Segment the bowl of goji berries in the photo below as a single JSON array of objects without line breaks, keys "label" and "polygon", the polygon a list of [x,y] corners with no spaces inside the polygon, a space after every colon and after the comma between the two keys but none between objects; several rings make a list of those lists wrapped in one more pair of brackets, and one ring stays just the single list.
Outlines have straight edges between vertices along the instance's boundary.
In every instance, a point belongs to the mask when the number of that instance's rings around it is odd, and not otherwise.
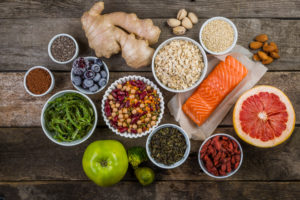
[{"label": "bowl of goji berries", "polygon": [[214,178],[226,178],[231,176],[236,173],[239,169],[242,163],[243,157],[243,153],[242,148],[240,144],[233,136],[226,134],[222,133],[218,133],[213,135],[209,137],[204,141],[200,147],[199,152],[198,159],[201,169],[208,175]]}]

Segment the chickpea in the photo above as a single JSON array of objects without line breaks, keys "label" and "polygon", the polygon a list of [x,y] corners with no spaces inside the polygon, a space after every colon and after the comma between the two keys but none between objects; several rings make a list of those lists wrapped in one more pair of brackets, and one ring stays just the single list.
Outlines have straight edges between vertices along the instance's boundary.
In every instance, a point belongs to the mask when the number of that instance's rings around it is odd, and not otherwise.
[{"label": "chickpea", "polygon": [[117,89],[122,89],[122,85],[120,84],[118,84],[117,87]]},{"label": "chickpea", "polygon": [[130,93],[135,94],[136,91],[133,89],[131,89]]},{"label": "chickpea", "polygon": [[129,117],[128,113],[127,115],[126,113],[124,116],[125,119],[128,119]]},{"label": "chickpea", "polygon": [[121,113],[122,115],[122,110],[118,110],[119,115]]},{"label": "chickpea", "polygon": [[148,90],[152,89],[151,88],[151,86],[149,85],[145,88]]},{"label": "chickpea", "polygon": [[127,127],[127,125],[124,121],[123,123],[123,127]]},{"label": "chickpea", "polygon": [[142,121],[140,120],[138,120],[137,123],[139,125],[141,125]]},{"label": "chickpea", "polygon": [[122,122],[119,121],[118,124],[118,126],[122,126]]},{"label": "chickpea", "polygon": [[115,117],[117,115],[114,111],[112,114],[112,117]]},{"label": "chickpea", "polygon": [[119,121],[124,122],[126,120],[123,118],[121,119],[119,119]]},{"label": "chickpea", "polygon": [[142,133],[142,129],[140,127],[137,131],[138,133]]},{"label": "chickpea", "polygon": [[130,99],[134,99],[136,97],[134,95],[130,95],[129,97]]},{"label": "chickpea", "polygon": [[120,103],[116,103],[116,106],[117,108],[120,107]]},{"label": "chickpea", "polygon": [[129,86],[127,86],[126,89],[127,93],[128,92],[131,90]]},{"label": "chickpea", "polygon": [[122,88],[122,91],[125,91],[127,87],[127,86],[124,85]]},{"label": "chickpea", "polygon": [[128,128],[128,132],[130,133],[131,132],[131,128]]},{"label": "chickpea", "polygon": [[142,103],[141,105],[140,103],[140,107],[143,108],[145,107],[145,104]]},{"label": "chickpea", "polygon": [[135,110],[134,108],[132,111],[132,114],[136,114],[137,112],[136,108]]},{"label": "chickpea", "polygon": [[112,94],[111,96],[110,94],[108,97],[109,100],[112,100],[113,98]]},{"label": "chickpea", "polygon": [[147,124],[147,127],[150,128],[152,126],[149,124]]},{"label": "chickpea", "polygon": [[120,113],[118,116],[119,119],[123,119],[124,115],[123,117],[123,114]]},{"label": "chickpea", "polygon": [[111,106],[110,104],[111,108],[115,108],[115,104],[111,104]]},{"label": "chickpea", "polygon": [[146,119],[145,117],[145,122],[149,122],[150,120],[151,119],[147,117]]},{"label": "chickpea", "polygon": [[112,116],[108,117],[109,120],[113,119],[112,118]]},{"label": "chickpea", "polygon": [[151,118],[149,117],[151,117],[151,113],[147,113],[147,117]]},{"label": "chickpea", "polygon": [[109,104],[112,105],[113,103],[112,99],[110,102],[109,100]]},{"label": "chickpea", "polygon": [[117,108],[113,108],[113,112],[117,112],[119,110]]},{"label": "chickpea", "polygon": [[122,111],[124,114],[127,113],[127,108],[124,108]]},{"label": "chickpea", "polygon": [[126,123],[130,123],[131,121],[131,119],[129,117],[126,121],[128,122]]},{"label": "chickpea", "polygon": [[151,126],[153,126],[157,123],[155,121],[151,121]]},{"label": "chickpea", "polygon": [[152,120],[156,120],[158,118],[156,116],[152,116]]},{"label": "chickpea", "polygon": [[133,129],[137,129],[137,125],[135,124],[133,124],[132,127]]},{"label": "chickpea", "polygon": [[132,128],[134,126],[130,125],[129,124],[129,128]]}]

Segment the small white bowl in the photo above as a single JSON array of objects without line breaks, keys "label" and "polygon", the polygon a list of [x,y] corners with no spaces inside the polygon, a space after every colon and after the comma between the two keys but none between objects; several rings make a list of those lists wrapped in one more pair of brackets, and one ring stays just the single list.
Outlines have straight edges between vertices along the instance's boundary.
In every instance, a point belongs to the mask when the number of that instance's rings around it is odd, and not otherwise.
[{"label": "small white bowl", "polygon": [[[73,82],[73,78],[75,75],[73,73],[73,69],[72,67],[71,74],[71,81],[74,87],[79,91],[85,94],[94,94],[98,93],[104,89],[107,85],[109,80],[109,70],[105,62],[102,60],[105,70],[107,73],[107,77],[106,79],[107,81],[105,86],[100,88],[96,91],[95,92],[91,92],[87,89],[85,89],[80,86],[76,86]],[[94,60],[98,58],[96,57],[91,56],[87,57],[83,57],[89,60],[92,59]],[[75,58],[74,62],[76,60]]]},{"label": "small white bowl", "polygon": [[[204,22],[200,29],[199,35],[199,39],[202,46],[205,50],[207,52],[213,55],[223,55],[230,52],[235,46],[237,42],[238,38],[238,32],[236,27],[234,23],[230,20],[228,18],[222,17],[216,16],[218,17],[215,17],[211,18]],[[230,24],[233,29],[234,33],[234,40],[232,44],[229,48],[222,52],[214,52],[208,49],[207,49],[202,40],[202,32],[204,28],[209,22],[213,21],[214,20],[221,20],[225,21]]]},{"label": "small white bowl", "polygon": [[[241,166],[242,165],[243,157],[243,152],[242,148],[240,144],[233,136],[223,133],[220,133],[212,135],[205,140],[201,145],[199,149],[198,156],[198,161],[201,168],[206,174],[214,178],[220,179],[227,178],[231,176],[237,172]],[[201,154],[201,152],[200,154],[202,148],[207,141],[215,137],[216,136],[225,136],[229,138],[230,139],[234,140],[237,144],[240,150],[241,154],[240,162],[237,168],[224,176],[216,176],[207,171],[205,166],[201,158],[200,159]]]},{"label": "small white bowl", "polygon": [[[42,110],[41,117],[41,122],[42,128],[46,136],[53,142],[62,146],[74,146],[84,142],[85,141],[92,135],[96,127],[98,119],[97,109],[96,109],[95,105],[91,99],[86,95],[74,90],[64,90],[57,93],[50,97],[44,105]],[[44,112],[45,112],[49,102],[67,93],[77,93],[81,95],[88,100],[92,107],[95,114],[95,119],[94,124],[91,130],[82,138],[81,139],[70,142],[61,142],[53,138],[53,133],[49,132],[46,128],[45,122],[44,119]]]},{"label": "small white bowl", "polygon": [[[180,93],[189,91],[197,87],[203,80],[206,74],[207,70],[207,65],[208,67],[207,61],[207,57],[205,52],[199,43],[192,39],[187,37],[173,37],[169,39],[168,39],[159,45],[154,54],[152,58],[152,72],[155,79],[161,87],[168,91],[175,93]],[[203,58],[204,66],[201,73],[199,80],[192,85],[191,87],[181,90],[176,90],[168,87],[162,83],[156,75],[155,68],[155,58],[157,54],[160,50],[162,48],[167,44],[173,40],[184,40],[192,42],[194,44],[199,48]]]},{"label": "small white bowl", "polygon": [[[79,47],[77,42],[71,35],[63,33],[59,34],[58,34],[53,37],[50,41],[48,45],[48,54],[52,61],[56,62],[54,63],[62,64],[66,64],[72,62],[78,55],[79,51]],[[60,37],[61,36],[65,36],[71,38],[75,44],[75,48],[76,47],[74,56],[69,60],[65,61],[62,62],[57,60],[52,56],[51,49],[52,44],[56,38]]]},{"label": "small white bowl", "polygon": [[[172,169],[177,167],[184,163],[188,157],[190,152],[190,149],[191,147],[189,138],[186,132],[180,127],[174,124],[163,124],[156,128],[148,137],[146,143],[146,151],[148,156],[152,163],[161,168],[166,169]],[[175,128],[177,129],[184,135],[187,146],[186,150],[182,159],[171,165],[167,165],[158,162],[152,158],[150,149],[149,147],[152,136],[159,130],[163,128]]]},{"label": "small white bowl", "polygon": [[[164,110],[164,99],[158,87],[151,81],[150,80],[140,76],[134,76],[136,75],[132,76],[128,76],[121,78],[117,80],[113,83],[111,85],[106,91],[102,99],[102,115],[105,122],[108,127],[115,133],[123,137],[130,138],[138,138],[146,135],[154,130],[158,125],[160,123],[163,116]],[[156,90],[158,95],[160,99],[160,109],[161,111],[156,123],[156,125],[151,127],[149,130],[141,133],[137,133],[135,134],[126,132],[122,133],[121,133],[116,129],[111,126],[109,121],[105,114],[104,107],[105,109],[105,102],[107,99],[109,94],[116,88],[118,84],[121,84],[130,80],[140,80],[149,85],[154,89]]]},{"label": "small white bowl", "polygon": [[[27,93],[31,95],[32,96],[36,97],[40,97],[45,95],[51,92],[54,87],[55,83],[55,80],[53,75],[51,71],[45,67],[41,66],[35,66],[31,68],[25,73],[24,80],[24,87]],[[32,69],[37,69],[37,68],[45,70],[50,74],[51,79],[51,83],[49,88],[45,93],[41,94],[35,94],[31,92],[28,88],[26,83],[26,79],[30,71],[34,70]]]}]

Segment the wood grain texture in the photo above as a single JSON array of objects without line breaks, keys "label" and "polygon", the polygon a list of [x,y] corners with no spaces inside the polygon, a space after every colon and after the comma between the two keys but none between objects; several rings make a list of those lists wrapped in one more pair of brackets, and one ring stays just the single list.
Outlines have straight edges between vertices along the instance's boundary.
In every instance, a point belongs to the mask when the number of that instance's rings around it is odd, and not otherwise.
[{"label": "wood grain texture", "polygon": [[[123,143],[126,148],[138,145],[145,146],[147,137],[132,139],[124,138],[113,133],[107,128],[97,128],[92,136],[84,143],[74,147],[62,147],[50,141],[44,134],[41,128],[0,128],[0,163],[1,169],[0,178],[0,182],[6,181],[59,180],[88,180],[82,169],[81,161],[85,148],[92,142],[98,140],[113,139],[118,140]],[[270,181],[275,181],[279,180],[292,181],[300,181],[300,148],[299,144],[300,140],[300,128],[297,127],[289,140],[277,147],[268,149],[258,148],[248,145],[244,142],[240,141],[244,152],[244,158],[243,163],[239,171],[233,176],[225,180],[234,180],[253,181],[257,180]],[[191,152],[187,161],[179,167],[171,170],[164,170],[153,166],[150,161],[146,164],[154,169],[157,181],[173,181],[178,180],[183,181],[187,180],[194,181],[214,180],[202,172],[199,166],[197,157],[199,148],[202,142],[191,140]],[[237,138],[233,128],[218,128],[215,133],[221,132],[230,134]],[[134,181],[135,179],[132,169],[130,167],[123,181]]]},{"label": "wood grain texture", "polygon": [[[172,17],[181,8],[185,8],[194,12],[198,13],[199,17],[225,16],[228,17],[260,17],[269,17],[292,18],[300,17],[300,3],[296,0],[259,0],[255,1],[239,0],[221,0],[217,1],[195,0],[167,0],[163,1],[159,0],[149,0],[145,1],[135,0],[104,0],[105,4],[105,13],[117,11],[134,12],[140,16],[146,18],[157,17]],[[43,17],[47,18],[68,17],[80,17],[83,12],[91,7],[97,1],[93,0],[66,0],[62,1],[58,0],[50,0],[46,1],[40,0],[2,0],[0,4],[0,18],[26,18]]]},{"label": "wood grain texture", "polygon": [[[11,73],[0,73],[0,127],[15,127],[22,126],[20,127],[40,126],[40,118],[42,107],[48,98],[57,92],[67,89],[74,89],[70,80],[69,73],[64,72],[54,73],[56,83],[54,90],[49,94],[43,97],[33,97],[26,93],[23,84],[24,72],[15,73],[9,72]],[[295,109],[296,115],[296,123],[300,125],[300,85],[296,83],[300,80],[300,72],[268,72],[258,84],[263,84],[272,85],[281,89],[288,95]],[[129,75],[139,75],[150,79],[155,83],[156,83],[151,72],[126,72],[122,73],[114,72],[110,74],[109,85],[116,80],[121,77]],[[101,109],[101,105],[102,97],[106,89],[97,94],[90,95],[97,108],[99,116],[99,125],[105,125],[105,124],[102,118]],[[175,122],[173,118],[166,107],[164,116],[162,123],[168,122],[173,123]],[[231,110],[220,125],[232,125],[232,110]],[[161,88],[160,88],[163,94],[165,103],[166,105],[174,94],[173,94]]]},{"label": "wood grain texture", "polygon": [[231,199],[240,200],[254,200],[261,199],[266,200],[270,199],[275,200],[283,200],[281,199],[295,200],[299,199],[300,191],[299,192],[300,182],[248,182],[196,182],[188,181],[158,182],[144,188],[137,183],[129,182],[122,182],[112,187],[105,188],[101,188],[90,182],[50,182],[8,183],[0,184],[0,190],[7,199],[20,200],[68,200],[73,199],[88,200],[105,199],[128,200],[142,199],[145,200],[158,200],[165,199],[180,200],[184,199],[197,200],[221,200],[233,200]]},{"label": "wood grain texture", "polygon": [[[72,64],[64,65],[55,64],[49,57],[47,51],[48,43],[53,36],[62,32],[72,34],[77,40],[80,47],[80,56],[94,55],[93,50],[88,47],[88,43],[81,26],[79,18],[40,18],[36,19],[0,19],[0,71],[25,70],[36,65],[42,65],[54,70],[61,70],[63,71],[70,70]],[[275,41],[279,47],[281,58],[267,67],[271,70],[300,70],[300,48],[298,44],[300,43],[300,21],[296,20],[260,19],[232,19],[238,28],[239,34],[238,44],[242,45],[247,48],[249,44],[255,36],[261,33],[265,33],[269,35],[270,41]],[[128,67],[120,55],[116,55],[108,59],[104,59],[111,71],[131,71],[135,70]],[[167,39],[174,36],[170,28],[166,24],[166,19],[153,19],[154,23],[160,27],[162,31],[159,42],[153,47],[157,47],[161,43]],[[186,36],[199,41],[199,31],[201,26],[205,19],[200,19],[198,24],[195,25],[194,28],[187,32]],[[138,69],[138,71],[151,71],[150,66]]]}]

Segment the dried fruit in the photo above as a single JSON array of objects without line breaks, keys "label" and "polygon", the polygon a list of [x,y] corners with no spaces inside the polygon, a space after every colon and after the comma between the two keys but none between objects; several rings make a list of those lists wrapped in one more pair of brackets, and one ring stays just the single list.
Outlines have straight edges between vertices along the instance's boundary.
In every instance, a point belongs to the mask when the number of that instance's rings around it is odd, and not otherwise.
[{"label": "dried fruit", "polygon": [[263,51],[268,52],[272,52],[276,50],[276,47],[272,45],[268,45],[268,44],[266,41],[263,46]]},{"label": "dried fruit", "polygon": [[256,41],[261,42],[262,42],[262,43],[267,41],[268,40],[268,36],[265,34],[259,34],[261,35],[257,35],[255,38]]},{"label": "dried fruit", "polygon": [[259,56],[257,55],[259,54],[254,54],[253,56],[253,60],[256,61],[260,61],[261,60]]},{"label": "dried fruit", "polygon": [[266,53],[262,51],[258,51],[258,56],[259,56],[261,60],[267,60],[269,57]]},{"label": "dried fruit", "polygon": [[174,28],[173,29],[173,33],[176,35],[184,35],[186,31],[186,28],[182,26],[178,26]]},{"label": "dried fruit", "polygon": [[273,62],[273,58],[268,56],[268,58],[264,60],[262,60],[262,64],[267,65]]},{"label": "dried fruit", "polygon": [[270,46],[274,46],[275,48],[274,52],[278,53],[279,51],[277,46],[275,42],[270,42]]},{"label": "dried fruit", "polygon": [[250,48],[254,50],[258,49],[262,47],[263,43],[261,42],[253,41],[255,42],[251,42],[249,46],[250,46]]},{"label": "dried fruit", "polygon": [[188,13],[188,18],[190,19],[193,24],[199,23],[198,22],[198,18],[195,13],[191,12]]},{"label": "dried fruit", "polygon": [[193,25],[191,21],[188,17],[185,17],[182,21],[182,26],[186,28],[186,29],[190,29],[194,26]]},{"label": "dried fruit", "polygon": [[181,24],[180,20],[174,19],[176,18],[170,18],[172,19],[168,19],[167,22],[168,25],[173,28],[179,26]]},{"label": "dried fruit", "polygon": [[270,55],[272,58],[279,59],[280,57],[278,53],[274,51],[275,52],[271,52]]},{"label": "dried fruit", "polygon": [[187,16],[187,11],[185,9],[181,9],[178,11],[177,18],[179,20],[181,20]]}]

